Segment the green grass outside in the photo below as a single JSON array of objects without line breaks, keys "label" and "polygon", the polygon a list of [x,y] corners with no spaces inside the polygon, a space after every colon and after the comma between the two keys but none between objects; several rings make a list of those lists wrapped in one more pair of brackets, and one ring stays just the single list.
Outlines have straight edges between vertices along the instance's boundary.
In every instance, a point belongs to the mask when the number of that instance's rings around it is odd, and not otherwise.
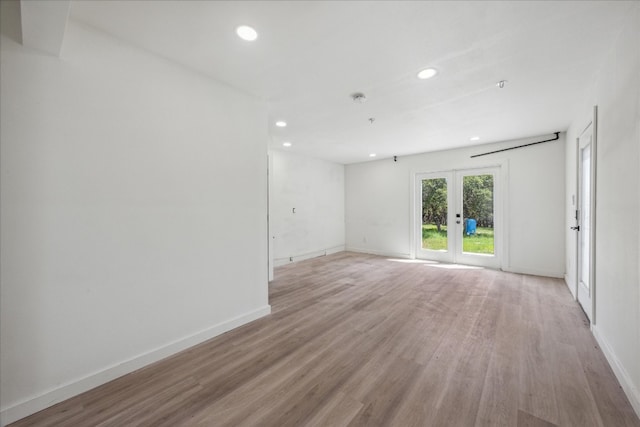
[{"label": "green grass outside", "polygon": [[[477,227],[476,234],[471,236],[463,235],[463,252],[486,254],[494,254],[494,233],[492,228]],[[424,249],[437,250],[447,250],[447,226],[442,226],[440,232],[435,225],[429,224],[422,227],[422,246]]]},{"label": "green grass outside", "polygon": [[422,226],[422,249],[439,250],[447,250],[447,226],[441,226],[441,231],[438,231],[436,226],[431,224],[427,224]]}]

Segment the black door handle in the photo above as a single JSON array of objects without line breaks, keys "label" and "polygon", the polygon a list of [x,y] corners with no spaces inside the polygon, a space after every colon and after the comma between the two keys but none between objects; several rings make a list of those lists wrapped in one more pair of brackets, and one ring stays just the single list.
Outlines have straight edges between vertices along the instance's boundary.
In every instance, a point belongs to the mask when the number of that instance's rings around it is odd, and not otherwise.
[{"label": "black door handle", "polygon": [[580,231],[580,226],[576,226],[574,227],[570,227],[571,231],[572,230]]}]

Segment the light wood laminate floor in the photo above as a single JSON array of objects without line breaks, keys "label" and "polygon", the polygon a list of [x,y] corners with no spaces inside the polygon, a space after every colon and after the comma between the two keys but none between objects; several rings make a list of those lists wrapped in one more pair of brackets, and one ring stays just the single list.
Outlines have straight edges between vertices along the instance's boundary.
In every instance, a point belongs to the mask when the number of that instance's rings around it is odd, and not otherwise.
[{"label": "light wood laminate floor", "polygon": [[585,317],[560,280],[486,270],[392,260],[382,257],[344,252],[278,268],[269,289],[273,314],[19,421],[15,426],[374,426],[640,426],[639,421],[590,332]]}]

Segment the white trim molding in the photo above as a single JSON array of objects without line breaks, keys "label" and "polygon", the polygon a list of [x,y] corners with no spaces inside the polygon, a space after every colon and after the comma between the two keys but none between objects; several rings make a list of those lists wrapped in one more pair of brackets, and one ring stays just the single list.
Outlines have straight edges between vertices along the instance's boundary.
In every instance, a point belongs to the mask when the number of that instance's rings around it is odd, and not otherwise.
[{"label": "white trim molding", "polygon": [[347,247],[345,251],[352,252],[361,253],[380,256],[397,258],[406,259],[413,259],[414,257],[409,253],[398,253],[385,251],[381,251],[370,249]]},{"label": "white trim molding", "polygon": [[594,336],[604,354],[612,369],[622,388],[625,393],[638,417],[640,417],[640,391],[634,383],[623,365],[618,359],[613,350],[603,335],[600,334],[596,325],[593,325],[591,329]]},{"label": "white trim molding", "polygon": [[502,268],[502,271],[513,273],[529,275],[535,276],[548,277],[562,279],[564,278],[564,272],[557,272],[545,270],[531,269],[527,268],[523,268],[516,266],[512,266],[509,268]]},{"label": "white trim molding", "polygon": [[5,426],[30,415],[127,374],[222,334],[238,327],[265,316],[271,314],[271,306],[267,305],[218,324],[189,336],[185,337],[153,350],[117,364],[108,367],[78,380],[66,384],[7,408],[3,408],[0,412],[0,426]]},{"label": "white trim molding", "polygon": [[577,296],[575,292],[575,286],[570,283],[571,281],[569,276],[565,272],[564,277],[564,279],[565,283],[571,294],[573,299],[576,301],[577,301]]},{"label": "white trim molding", "polygon": [[305,254],[293,255],[287,258],[279,258],[274,260],[274,266],[277,267],[285,265],[291,263],[328,255],[345,251],[345,245],[340,245],[334,247],[323,249]]}]

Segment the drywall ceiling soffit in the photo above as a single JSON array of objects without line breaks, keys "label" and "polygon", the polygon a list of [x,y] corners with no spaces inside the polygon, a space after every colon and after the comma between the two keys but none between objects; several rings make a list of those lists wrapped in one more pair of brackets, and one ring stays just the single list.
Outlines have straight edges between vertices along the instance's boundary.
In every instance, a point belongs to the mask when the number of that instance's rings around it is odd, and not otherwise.
[{"label": "drywall ceiling soffit", "polygon": [[22,42],[24,46],[42,51],[51,54],[55,56],[59,56],[62,45],[71,3],[71,0],[20,0],[20,10],[22,34]]},{"label": "drywall ceiling soffit", "polygon": [[[279,149],[284,141],[292,141],[292,151],[342,163],[366,161],[372,151],[381,158],[471,145],[470,136],[480,135],[479,143],[552,133],[567,129],[589,84],[632,8],[638,7],[638,2],[579,1],[565,2],[531,2],[343,1],[339,2],[287,1],[72,1],[70,17],[267,101],[272,123],[281,118],[290,124],[283,129],[272,126],[270,148]],[[260,33],[257,41],[249,44],[234,35],[236,26],[249,23]],[[431,80],[418,80],[415,73],[428,66],[438,68],[439,74]],[[356,105],[349,96],[355,92],[365,92],[368,102]],[[496,87],[497,81],[509,80],[504,90]]]},{"label": "drywall ceiling soffit", "polygon": [[0,30],[1,34],[18,43],[22,43],[22,36],[20,12],[20,0],[2,0],[0,3]]}]

